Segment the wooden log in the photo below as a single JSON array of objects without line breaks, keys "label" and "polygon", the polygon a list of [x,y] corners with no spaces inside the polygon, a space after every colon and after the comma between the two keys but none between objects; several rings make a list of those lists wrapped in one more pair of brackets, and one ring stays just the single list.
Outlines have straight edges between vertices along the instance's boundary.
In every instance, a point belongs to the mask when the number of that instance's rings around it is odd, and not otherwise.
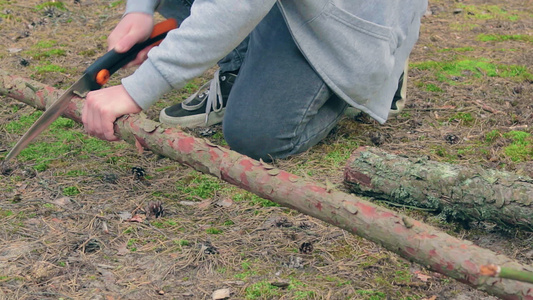
[{"label": "wooden log", "polygon": [[449,218],[461,221],[487,221],[496,223],[503,226],[516,226],[529,231],[533,231],[533,179],[526,176],[519,176],[513,173],[472,166],[465,166],[442,163],[420,158],[409,158],[387,153],[377,148],[369,147],[362,147],[353,152],[345,168],[344,181],[351,191],[357,194],[370,196],[395,203],[433,210]]},{"label": "wooden log", "polygon": [[[257,161],[230,150],[213,144],[206,140],[193,137],[176,128],[167,127],[138,115],[123,116],[115,122],[115,133],[129,143],[140,145],[154,152],[168,157],[205,173],[210,174],[279,204],[299,211],[377,243],[409,260],[503,299],[522,299],[533,300],[533,284],[484,276],[480,275],[480,266],[492,264],[519,270],[533,271],[533,267],[523,265],[505,256],[477,246],[470,242],[453,237],[435,228],[411,218],[371,203],[352,195],[330,189],[324,184],[314,182],[276,168],[261,161]],[[0,94],[16,99],[38,108],[43,109],[57,99],[61,92],[51,87],[16,76],[10,75],[0,70]],[[79,122],[83,98],[74,98],[63,115]]]}]

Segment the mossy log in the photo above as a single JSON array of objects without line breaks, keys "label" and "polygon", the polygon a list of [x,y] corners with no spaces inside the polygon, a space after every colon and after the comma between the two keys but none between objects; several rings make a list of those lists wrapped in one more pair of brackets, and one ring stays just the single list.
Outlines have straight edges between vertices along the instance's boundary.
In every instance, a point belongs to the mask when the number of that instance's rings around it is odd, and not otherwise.
[{"label": "mossy log", "polygon": [[[178,128],[171,128],[145,118],[140,115],[131,115],[119,118],[115,123],[115,134],[128,142],[168,157],[202,172],[212,175],[286,207],[294,209],[382,245],[383,247],[423,266],[493,295],[506,299],[533,299],[533,284],[484,276],[480,274],[481,266],[491,264],[527,271],[533,271],[533,267],[520,264],[510,258],[477,246],[471,242],[453,237],[435,228],[409,217],[371,203],[355,196],[329,188],[324,184],[305,179],[209,142],[189,135]],[[43,109],[48,106],[60,96],[61,91],[34,81],[8,74],[0,70],[0,94],[19,100],[39,109]],[[62,115],[79,122],[84,99],[75,97]]]},{"label": "mossy log", "polygon": [[353,152],[345,168],[345,184],[356,194],[369,196],[395,203],[427,209],[440,213],[447,217],[464,221],[486,221],[496,223],[503,226],[515,226],[528,231],[533,231],[533,179],[526,176],[519,176],[513,173],[483,168],[475,166],[463,166],[431,161],[426,158],[409,158],[387,153],[379,149],[371,147],[362,147]]}]

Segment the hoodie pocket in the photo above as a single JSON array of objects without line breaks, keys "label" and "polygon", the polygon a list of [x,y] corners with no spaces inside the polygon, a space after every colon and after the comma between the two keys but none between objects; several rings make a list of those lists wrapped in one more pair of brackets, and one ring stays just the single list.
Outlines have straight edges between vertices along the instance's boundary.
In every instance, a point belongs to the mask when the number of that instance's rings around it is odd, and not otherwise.
[{"label": "hoodie pocket", "polygon": [[344,99],[348,98],[361,105],[365,105],[370,100],[379,100],[384,85],[390,77],[395,63],[394,52],[397,46],[397,41],[393,34],[392,28],[384,26],[365,20],[329,3],[321,13],[300,28],[309,38],[299,40],[300,45],[307,58],[328,84]]}]

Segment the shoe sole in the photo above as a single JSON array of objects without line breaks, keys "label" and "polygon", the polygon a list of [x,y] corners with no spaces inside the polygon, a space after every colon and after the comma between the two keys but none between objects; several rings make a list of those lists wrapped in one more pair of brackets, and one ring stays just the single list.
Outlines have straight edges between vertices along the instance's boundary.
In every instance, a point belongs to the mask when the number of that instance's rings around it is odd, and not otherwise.
[{"label": "shoe sole", "polygon": [[214,125],[222,123],[223,118],[225,110],[224,108],[218,112],[210,112],[209,117],[207,123],[205,121],[205,114],[201,114],[181,117],[175,117],[169,116],[165,113],[165,109],[161,110],[160,114],[159,121],[164,124],[174,126],[179,126],[183,128],[188,128],[205,127]]}]

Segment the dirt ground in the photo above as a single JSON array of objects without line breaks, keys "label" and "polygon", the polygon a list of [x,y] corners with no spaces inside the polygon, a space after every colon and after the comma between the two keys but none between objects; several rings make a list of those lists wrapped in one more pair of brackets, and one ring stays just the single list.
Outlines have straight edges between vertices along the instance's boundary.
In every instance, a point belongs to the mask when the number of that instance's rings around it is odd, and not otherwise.
[{"label": "dirt ground", "polygon": [[[86,136],[81,126],[65,119],[60,119],[19,156],[13,170],[0,176],[0,299],[211,299],[214,291],[227,288],[232,299],[496,299],[491,296],[407,261],[375,244],[317,220],[273,203],[148,151],[138,155],[136,148],[122,142],[106,143]],[[533,4],[531,0],[486,1],[478,0],[433,0],[423,22],[420,39],[410,58],[408,102],[401,115],[381,126],[364,115],[347,116],[324,141],[306,153],[273,163],[284,170],[321,181],[328,180],[342,190],[342,171],[351,151],[362,145],[373,145],[394,153],[411,156],[427,156],[433,160],[466,165],[480,165],[533,177],[533,142],[531,125],[533,118],[533,35]],[[70,0],[46,2],[32,0],[0,1],[0,69],[60,88],[68,88],[89,64],[105,52],[107,35],[120,19],[125,1]],[[461,224],[447,222],[440,216],[405,207],[391,207],[457,236],[513,258],[524,264],[533,264],[533,233],[487,223]],[[40,114],[34,109],[9,98],[0,97],[0,159],[4,156]],[[209,78],[207,73],[181,90],[170,93],[146,113],[155,120],[161,108],[183,99]],[[196,130],[191,133],[224,145],[220,126]],[[132,70],[121,70],[113,78],[111,84],[116,84]],[[162,217],[149,216],[146,212],[163,210]]]}]

